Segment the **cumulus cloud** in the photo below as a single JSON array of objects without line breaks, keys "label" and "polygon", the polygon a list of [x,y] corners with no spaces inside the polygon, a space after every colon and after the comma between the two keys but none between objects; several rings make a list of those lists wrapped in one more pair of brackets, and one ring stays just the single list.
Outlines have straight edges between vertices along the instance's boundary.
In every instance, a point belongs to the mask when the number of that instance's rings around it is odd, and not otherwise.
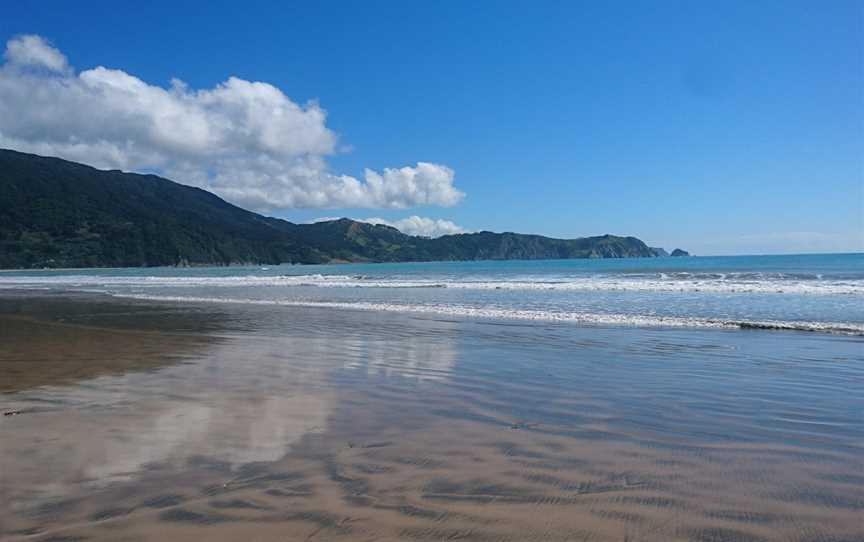
[{"label": "cumulus cloud", "polygon": [[406,218],[394,221],[390,221],[380,218],[372,218],[362,219],[362,221],[374,224],[382,224],[394,227],[404,233],[411,235],[426,237],[438,237],[453,234],[464,233],[467,231],[453,222],[448,220],[427,218],[413,215]]},{"label": "cumulus cloud", "polygon": [[455,206],[465,195],[454,186],[454,170],[439,164],[420,162],[413,166],[364,172],[363,180],[329,171],[326,158],[337,151],[338,138],[326,125],[327,112],[316,102],[297,104],[274,85],[231,77],[213,88],[194,90],[175,78],[167,88],[151,84],[123,71],[99,66],[76,73],[63,54],[40,36],[26,35],[9,40],[0,69],[0,147],[66,158],[104,168],[159,172],[177,181],[211,190],[234,203],[259,210],[294,208],[405,208],[422,205]]},{"label": "cumulus cloud", "polygon": [[8,42],[4,56],[10,67],[18,67],[27,66],[46,69],[55,72],[65,72],[70,69],[67,59],[64,55],[39,36],[33,35],[24,35]]},{"label": "cumulus cloud", "polygon": [[[442,219],[435,219],[413,215],[406,218],[392,221],[374,217],[370,218],[353,219],[359,222],[364,222],[372,224],[381,224],[393,227],[405,234],[433,238],[453,234],[465,233],[468,231],[451,221]],[[321,217],[312,222],[319,222],[336,220],[340,217]]]}]

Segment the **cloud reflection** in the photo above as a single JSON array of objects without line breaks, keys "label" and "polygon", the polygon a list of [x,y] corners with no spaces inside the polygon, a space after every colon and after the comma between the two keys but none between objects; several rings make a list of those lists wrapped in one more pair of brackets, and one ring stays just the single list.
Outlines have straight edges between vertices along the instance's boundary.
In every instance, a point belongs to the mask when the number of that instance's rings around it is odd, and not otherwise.
[{"label": "cloud reflection", "polygon": [[439,382],[447,378],[456,362],[456,350],[449,341],[418,336],[386,341],[363,332],[338,339],[331,335],[315,337],[264,337],[257,335],[235,337],[215,343],[193,360],[151,371],[97,377],[71,385],[46,387],[11,396],[19,407],[32,412],[5,420],[3,432],[14,438],[0,438],[0,471],[11,501],[28,507],[39,499],[64,496],[83,489],[136,480],[146,471],[153,468],[183,471],[196,458],[205,458],[234,470],[249,463],[274,462],[286,456],[303,437],[311,433],[323,433],[340,397],[351,390],[339,390],[331,376],[342,369],[366,371],[368,375]]}]

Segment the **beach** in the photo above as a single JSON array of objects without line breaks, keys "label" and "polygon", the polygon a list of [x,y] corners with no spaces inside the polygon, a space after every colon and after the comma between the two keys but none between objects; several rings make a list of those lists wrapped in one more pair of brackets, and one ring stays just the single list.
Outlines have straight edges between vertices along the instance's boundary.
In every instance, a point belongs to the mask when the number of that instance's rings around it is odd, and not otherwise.
[{"label": "beach", "polygon": [[826,2],[457,2],[49,2],[5,1],[0,31],[0,542],[864,542],[864,21],[861,0]]},{"label": "beach", "polygon": [[447,313],[374,310],[347,307],[183,300],[162,291],[143,299],[91,291],[93,284],[42,290],[6,288],[0,299],[0,487],[0,538],[7,540],[561,540],[841,541],[864,540],[864,362],[861,335],[709,326],[639,326]]}]

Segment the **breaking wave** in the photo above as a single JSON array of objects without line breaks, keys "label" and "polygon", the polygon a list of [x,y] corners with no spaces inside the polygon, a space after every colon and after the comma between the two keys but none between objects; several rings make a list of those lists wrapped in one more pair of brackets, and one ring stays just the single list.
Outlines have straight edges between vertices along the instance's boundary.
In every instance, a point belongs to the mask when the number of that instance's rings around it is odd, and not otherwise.
[{"label": "breaking wave", "polygon": [[864,295],[864,280],[856,278],[827,280],[818,275],[770,273],[655,273],[641,274],[605,275],[554,279],[527,276],[497,280],[481,277],[469,279],[425,279],[379,278],[360,275],[327,275],[319,274],[270,276],[252,275],[216,277],[192,276],[107,276],[93,275],[33,276],[0,276],[0,288],[44,286],[67,287],[194,287],[286,286],[340,288],[440,288],[478,290],[513,290],[614,291],[794,294],[803,295]]},{"label": "breaking wave", "polygon": [[536,310],[476,307],[446,304],[411,305],[390,303],[277,300],[132,294],[112,294],[116,297],[155,301],[239,304],[340,309],[427,314],[486,319],[510,319],[574,323],[586,325],[605,325],[612,326],[735,329],[747,329],[816,332],[849,335],[864,336],[864,324],[840,322],[716,319],[708,318],[574,312],[563,312]]}]

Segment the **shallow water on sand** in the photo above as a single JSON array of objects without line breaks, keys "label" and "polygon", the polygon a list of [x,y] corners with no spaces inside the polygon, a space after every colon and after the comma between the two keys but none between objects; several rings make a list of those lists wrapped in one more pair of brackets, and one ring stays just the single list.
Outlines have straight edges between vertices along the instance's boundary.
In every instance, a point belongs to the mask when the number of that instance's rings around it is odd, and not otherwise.
[{"label": "shallow water on sand", "polygon": [[861,337],[755,330],[580,327],[567,323],[475,319],[320,308],[230,304],[155,303],[76,294],[35,296],[31,294],[0,297],[0,410],[11,415],[0,417],[0,538],[47,540],[566,540],[839,541],[864,540],[864,343]]}]

